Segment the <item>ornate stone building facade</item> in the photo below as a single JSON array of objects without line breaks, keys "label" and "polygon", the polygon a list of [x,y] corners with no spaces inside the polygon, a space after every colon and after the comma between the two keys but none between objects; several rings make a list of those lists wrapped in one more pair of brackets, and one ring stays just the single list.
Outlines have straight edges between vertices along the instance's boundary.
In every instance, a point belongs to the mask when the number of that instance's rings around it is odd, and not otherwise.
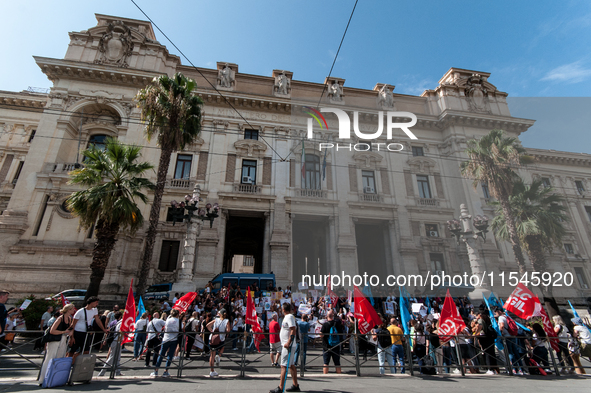
[{"label": "ornate stone building facade", "polygon": [[[404,149],[397,152],[348,148],[319,152],[319,141],[336,140],[336,119],[327,115],[329,129],[304,142],[305,124],[294,123],[292,113],[300,113],[311,97],[320,98],[325,84],[294,80],[294,72],[274,69],[271,77],[239,73],[238,64],[219,62],[216,69],[195,69],[184,65],[157,40],[149,22],[97,14],[98,25],[82,32],[70,33],[70,43],[64,59],[35,57],[36,63],[54,84],[48,93],[0,91],[0,286],[18,295],[32,294],[45,295],[69,288],[86,288],[93,243],[92,230],[79,230],[77,220],[64,208],[64,201],[75,188],[67,184],[69,171],[82,163],[79,152],[91,143],[100,144],[106,136],[145,146],[142,158],[157,164],[160,152],[156,145],[145,140],[138,111],[131,99],[156,75],[180,72],[196,80],[205,111],[202,136],[184,151],[173,154],[161,212],[161,220],[149,282],[177,281],[186,225],[172,225],[167,203],[181,198],[199,184],[203,201],[218,202],[223,210],[212,226],[200,224],[195,262],[189,265],[195,286],[202,285],[218,273],[230,271],[237,258],[256,272],[274,273],[280,285],[299,281],[302,274],[348,273],[389,274],[419,274],[441,270],[455,274],[471,270],[466,252],[447,231],[445,222],[459,215],[459,205],[465,203],[472,214],[492,214],[486,187],[473,189],[470,181],[461,178],[458,167],[465,157],[466,140],[486,134],[492,128],[502,128],[515,137],[526,131],[535,121],[511,117],[505,94],[488,81],[489,73],[451,68],[435,88],[417,96],[395,94],[393,85],[379,83],[371,90],[348,88],[343,78],[327,78],[326,102],[352,113],[355,100],[374,103],[359,114],[362,130],[376,120],[378,111],[411,111],[419,120],[412,129],[419,139],[398,138]],[[572,287],[563,288],[559,295],[572,297],[589,296],[591,241],[591,159],[590,155],[528,149],[539,160],[521,173],[527,180],[538,176],[566,197],[570,219],[564,249],[556,249],[548,258],[550,271],[571,272],[575,277]],[[103,283],[102,293],[121,296],[138,270],[146,227],[134,236],[120,235]],[[491,235],[478,243],[480,258],[487,271],[517,271],[511,248]],[[225,100],[211,87],[210,82],[224,95]],[[384,135],[374,142],[387,142]],[[351,143],[364,143],[354,136]],[[150,206],[143,206],[147,218]]]}]

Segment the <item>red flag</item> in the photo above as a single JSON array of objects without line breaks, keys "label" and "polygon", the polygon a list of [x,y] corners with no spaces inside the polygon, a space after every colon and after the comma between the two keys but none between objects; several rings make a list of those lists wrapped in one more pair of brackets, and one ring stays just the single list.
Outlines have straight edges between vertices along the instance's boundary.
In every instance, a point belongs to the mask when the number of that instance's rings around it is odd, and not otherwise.
[{"label": "red flag", "polygon": [[[132,288],[133,282],[132,278],[129,291],[125,309],[122,320],[120,331],[123,332],[133,332],[135,329],[136,312],[135,301]],[[133,341],[134,333],[125,333],[123,338],[122,343],[125,343]]]},{"label": "red flag", "polygon": [[260,353],[260,344],[262,340],[263,337],[262,330],[259,323],[258,324],[258,320],[256,325],[252,325],[252,329],[255,342],[255,346],[258,352]]},{"label": "red flag", "polygon": [[65,305],[70,304],[70,303],[65,297],[63,293],[60,294],[61,298],[62,306],[65,307]]},{"label": "red flag", "polygon": [[251,296],[250,286],[247,289],[247,296],[245,322],[246,324],[255,325],[259,325],[255,307],[253,298]]},{"label": "red flag", "polygon": [[194,292],[189,292],[179,299],[177,301],[172,308],[175,309],[179,310],[179,312],[187,312],[188,309],[195,299],[198,293]]},{"label": "red flag", "polygon": [[507,310],[510,311],[519,317],[524,319],[528,319],[534,314],[536,301],[533,293],[526,287],[523,284],[519,283],[509,298],[508,298],[503,307]]},{"label": "red flag", "polygon": [[355,285],[354,290],[354,298],[355,308],[354,313],[355,317],[358,321],[359,331],[361,334],[365,334],[371,331],[371,330],[375,325],[379,325],[382,323],[381,319],[371,304],[367,299]]},{"label": "red flag", "polygon": [[534,310],[533,316],[540,316],[542,320],[544,330],[552,347],[557,353],[561,351],[558,345],[558,340],[556,339],[557,335],[549,318],[540,301],[538,297],[536,297],[535,312]]},{"label": "red flag", "polygon": [[460,332],[466,327],[464,322],[450,294],[448,288],[443,307],[440,313],[440,322],[438,330],[438,334],[440,337],[440,341],[447,342]]}]

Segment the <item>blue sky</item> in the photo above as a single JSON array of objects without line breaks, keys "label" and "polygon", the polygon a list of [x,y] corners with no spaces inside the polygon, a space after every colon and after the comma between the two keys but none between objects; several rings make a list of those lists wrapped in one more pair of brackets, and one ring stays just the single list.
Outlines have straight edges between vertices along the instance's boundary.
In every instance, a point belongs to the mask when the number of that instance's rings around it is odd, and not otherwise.
[{"label": "blue sky", "polygon": [[[332,76],[346,78],[346,86],[371,89],[377,82],[395,85],[397,93],[420,94],[424,89],[436,87],[439,79],[452,66],[492,73],[489,81],[513,97],[587,97],[591,87],[591,1],[505,1],[487,2],[449,1],[376,1],[360,0]],[[161,1],[136,0],[139,4],[181,49],[197,67],[214,67],[217,60],[239,63],[240,72],[267,75],[274,69],[293,70],[295,79],[322,83],[329,70],[355,0],[325,1],[168,1],[165,7]],[[0,90],[21,91],[29,86],[47,87],[51,85],[33,61],[32,55],[60,58],[64,56],[69,41],[68,32],[84,30],[96,25],[95,12],[139,19],[146,19],[129,0],[77,1],[62,0],[58,2],[38,1],[4,2],[0,49],[4,60],[0,65],[2,80]],[[534,128],[544,126],[537,124],[522,138],[526,146],[591,153],[590,143],[584,146],[574,140],[587,134],[584,123],[580,121],[569,128],[571,143],[565,141],[564,135],[556,140],[534,137]],[[536,113],[523,104],[512,115],[526,117],[524,113]],[[158,31],[157,38],[173,53],[178,54]],[[589,100],[582,100],[575,106],[584,111]]]}]

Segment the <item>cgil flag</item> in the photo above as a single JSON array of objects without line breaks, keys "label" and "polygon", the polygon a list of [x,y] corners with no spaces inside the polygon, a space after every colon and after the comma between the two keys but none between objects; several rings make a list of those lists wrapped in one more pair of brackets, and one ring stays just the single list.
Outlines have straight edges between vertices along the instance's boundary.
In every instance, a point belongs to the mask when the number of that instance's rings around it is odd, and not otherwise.
[{"label": "cgil flag", "polygon": [[356,285],[354,288],[354,315],[358,322],[359,332],[362,334],[366,334],[370,332],[372,328],[382,323],[381,319],[369,301],[362,293]]},{"label": "cgil flag", "polygon": [[536,308],[536,302],[534,294],[526,287],[522,284],[520,282],[507,300],[504,305],[505,310],[509,311],[523,319],[528,319],[533,315]]},{"label": "cgil flag", "polygon": [[132,278],[129,291],[125,309],[122,320],[120,331],[125,332],[123,337],[122,344],[133,341],[134,336],[133,331],[135,330],[136,312],[135,301],[133,293],[133,280]]},{"label": "cgil flag", "polygon": [[457,308],[450,294],[448,288],[443,307],[440,313],[440,323],[438,331],[438,335],[440,336],[440,340],[444,343],[449,341],[452,337],[456,335],[466,327],[462,317],[461,317]]},{"label": "cgil flag", "polygon": [[174,305],[173,308],[179,310],[179,312],[186,312],[195,299],[198,293],[194,292],[189,292],[183,296],[179,299],[177,301]]},{"label": "cgil flag", "polygon": [[253,337],[255,341],[255,346],[260,353],[260,343],[262,339],[262,330],[258,321],[256,310],[253,297],[251,297],[251,292],[250,287],[247,287],[247,301],[246,308],[245,323],[250,325],[253,333]]}]

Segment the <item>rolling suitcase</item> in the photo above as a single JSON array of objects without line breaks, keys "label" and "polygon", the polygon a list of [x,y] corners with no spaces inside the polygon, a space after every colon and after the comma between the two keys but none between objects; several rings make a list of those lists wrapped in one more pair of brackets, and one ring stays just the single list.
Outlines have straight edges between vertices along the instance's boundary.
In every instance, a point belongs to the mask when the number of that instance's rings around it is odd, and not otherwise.
[{"label": "rolling suitcase", "polygon": [[42,388],[50,388],[62,386],[67,384],[69,379],[72,365],[72,357],[65,357],[63,358],[55,358],[50,360],[47,369],[46,374],[44,378]]},{"label": "rolling suitcase", "polygon": [[[90,383],[92,379],[96,362],[96,354],[82,354],[77,356],[73,366],[72,370],[68,384],[71,385],[76,382]],[[90,335],[94,338],[94,334]]]}]

